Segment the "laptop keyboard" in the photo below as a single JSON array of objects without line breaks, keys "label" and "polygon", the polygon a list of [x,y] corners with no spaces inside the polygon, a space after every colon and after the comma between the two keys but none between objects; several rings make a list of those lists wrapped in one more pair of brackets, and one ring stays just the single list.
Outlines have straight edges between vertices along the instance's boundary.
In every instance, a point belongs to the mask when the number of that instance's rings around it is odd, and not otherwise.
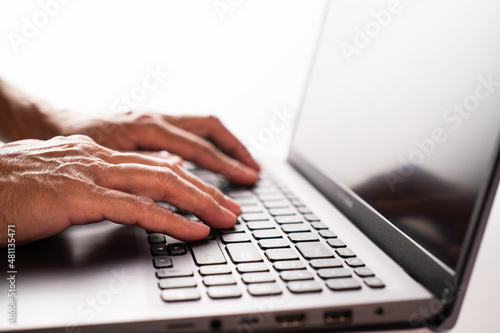
[{"label": "laptop keyboard", "polygon": [[[341,238],[315,215],[300,199],[285,186],[265,173],[255,187],[249,188],[230,187],[223,177],[204,170],[192,170],[197,176],[222,190],[241,205],[242,213],[234,227],[226,230],[213,230],[207,239],[197,242],[167,242],[165,235],[157,233],[147,233],[162,299],[166,302],[189,301],[200,300],[203,293],[214,299],[237,298],[246,293],[255,297],[260,296],[278,295],[285,292],[298,293],[320,293],[326,288],[335,292],[358,291],[364,288],[384,288],[385,284],[356,254]],[[192,257],[194,262],[193,269],[175,268],[172,258],[177,256]],[[194,215],[181,212],[167,204],[161,204],[193,220],[199,221]]]}]

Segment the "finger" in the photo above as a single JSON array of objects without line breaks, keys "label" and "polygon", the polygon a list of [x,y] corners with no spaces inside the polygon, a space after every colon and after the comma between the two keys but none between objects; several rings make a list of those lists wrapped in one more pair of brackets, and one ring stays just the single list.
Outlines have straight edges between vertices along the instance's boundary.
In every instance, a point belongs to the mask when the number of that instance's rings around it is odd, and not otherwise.
[{"label": "finger", "polygon": [[175,238],[182,240],[191,241],[205,239],[208,235],[210,230],[208,226],[202,223],[192,221],[184,217],[158,205],[152,199],[143,196],[139,196],[108,189],[96,187],[93,195],[88,197],[89,204],[85,207],[92,207],[92,215],[89,220],[93,220],[97,221],[106,219],[118,223],[128,225],[138,225],[148,230],[156,232],[165,233]]},{"label": "finger", "polygon": [[226,175],[231,181],[245,185],[253,185],[258,179],[258,173],[253,169],[229,157],[214,147],[214,145],[200,137],[184,130],[167,123],[158,123],[142,137],[144,144],[151,145],[150,149],[164,149],[169,151],[212,171]]},{"label": "finger", "polygon": [[178,165],[182,165],[183,161],[182,157],[178,156],[179,155],[172,154],[164,150],[159,152],[155,151],[141,151],[137,152],[138,154],[150,156],[163,160],[169,163],[177,164]]},{"label": "finger", "polygon": [[103,187],[142,196],[147,196],[157,201],[165,201],[185,211],[193,213],[206,223],[215,228],[227,228],[233,226],[236,221],[236,216],[230,211],[222,206],[209,194],[201,190],[168,168],[151,166],[138,164],[103,164],[95,167],[99,169],[93,172],[95,184]]},{"label": "finger", "polygon": [[248,166],[260,172],[261,167],[254,159],[245,147],[223,124],[217,117],[213,116],[179,116],[181,117],[164,116],[164,119],[178,127],[202,137],[209,139],[222,149],[225,153]]},{"label": "finger", "polygon": [[[168,161],[156,157],[155,153],[142,154],[138,153],[126,153],[112,152],[112,154],[103,158],[106,162],[115,164],[130,163],[142,164],[147,165],[165,167],[170,169],[178,175],[201,190],[211,195],[219,204],[228,209],[233,213],[237,215],[241,215],[241,208],[234,200],[224,195],[221,191],[214,187],[207,184],[197,177],[177,164],[173,164]],[[169,156],[176,156],[178,155],[169,154]],[[159,152],[160,156],[163,152]]]}]

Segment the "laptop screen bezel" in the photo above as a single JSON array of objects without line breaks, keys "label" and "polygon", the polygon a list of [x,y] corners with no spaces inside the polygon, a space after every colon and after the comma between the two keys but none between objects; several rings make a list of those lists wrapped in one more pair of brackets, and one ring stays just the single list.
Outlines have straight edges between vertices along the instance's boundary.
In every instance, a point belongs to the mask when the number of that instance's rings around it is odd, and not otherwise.
[{"label": "laptop screen bezel", "polygon": [[[461,250],[459,260],[455,270],[451,269],[409,237],[339,181],[330,179],[322,172],[303,157],[293,146],[293,141],[301,116],[314,65],[315,56],[310,67],[309,76],[302,96],[289,151],[287,161],[300,173],[356,226],[415,279],[425,287],[442,302],[444,306],[442,312],[429,320],[429,324],[443,328],[451,328],[457,320],[461,304],[465,295],[465,291],[471,275],[475,260],[497,190],[500,179],[500,134],[497,141],[484,183],[476,199],[473,212]],[[315,54],[317,55],[322,38],[323,32],[318,35]],[[324,27],[327,18],[328,6],[326,7],[323,22]]]}]

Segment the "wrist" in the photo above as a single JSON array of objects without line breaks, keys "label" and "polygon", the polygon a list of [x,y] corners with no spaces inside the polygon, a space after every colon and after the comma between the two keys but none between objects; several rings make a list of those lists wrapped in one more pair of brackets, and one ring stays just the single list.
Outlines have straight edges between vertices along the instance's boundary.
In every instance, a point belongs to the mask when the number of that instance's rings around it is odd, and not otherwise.
[{"label": "wrist", "polygon": [[32,138],[39,139],[48,139],[61,133],[61,127],[58,121],[58,116],[62,111],[56,110],[45,103],[41,101],[35,101],[32,97],[25,94],[20,90],[1,81],[0,82],[0,140],[8,142],[13,141]]},{"label": "wrist", "polygon": [[47,106],[36,103],[30,103],[23,112],[19,114],[24,114],[23,121],[20,125],[20,139],[29,139],[27,138],[46,140],[58,135],[61,135],[62,131],[61,123],[60,123],[58,115],[63,112],[52,108],[52,107]]}]

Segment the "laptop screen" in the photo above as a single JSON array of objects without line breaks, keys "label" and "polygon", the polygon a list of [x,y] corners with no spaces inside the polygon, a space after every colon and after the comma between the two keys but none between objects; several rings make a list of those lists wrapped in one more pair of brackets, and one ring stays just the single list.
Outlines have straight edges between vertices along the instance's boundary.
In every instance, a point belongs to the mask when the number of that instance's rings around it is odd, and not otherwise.
[{"label": "laptop screen", "polygon": [[319,46],[291,148],[328,178],[343,185],[452,270],[456,268],[477,197],[485,182],[500,127],[500,47],[485,31],[500,31],[500,23],[493,13],[500,13],[500,2],[495,10],[470,2],[456,7],[451,0],[437,5],[431,1],[415,3],[393,1],[331,2],[326,24]]}]

